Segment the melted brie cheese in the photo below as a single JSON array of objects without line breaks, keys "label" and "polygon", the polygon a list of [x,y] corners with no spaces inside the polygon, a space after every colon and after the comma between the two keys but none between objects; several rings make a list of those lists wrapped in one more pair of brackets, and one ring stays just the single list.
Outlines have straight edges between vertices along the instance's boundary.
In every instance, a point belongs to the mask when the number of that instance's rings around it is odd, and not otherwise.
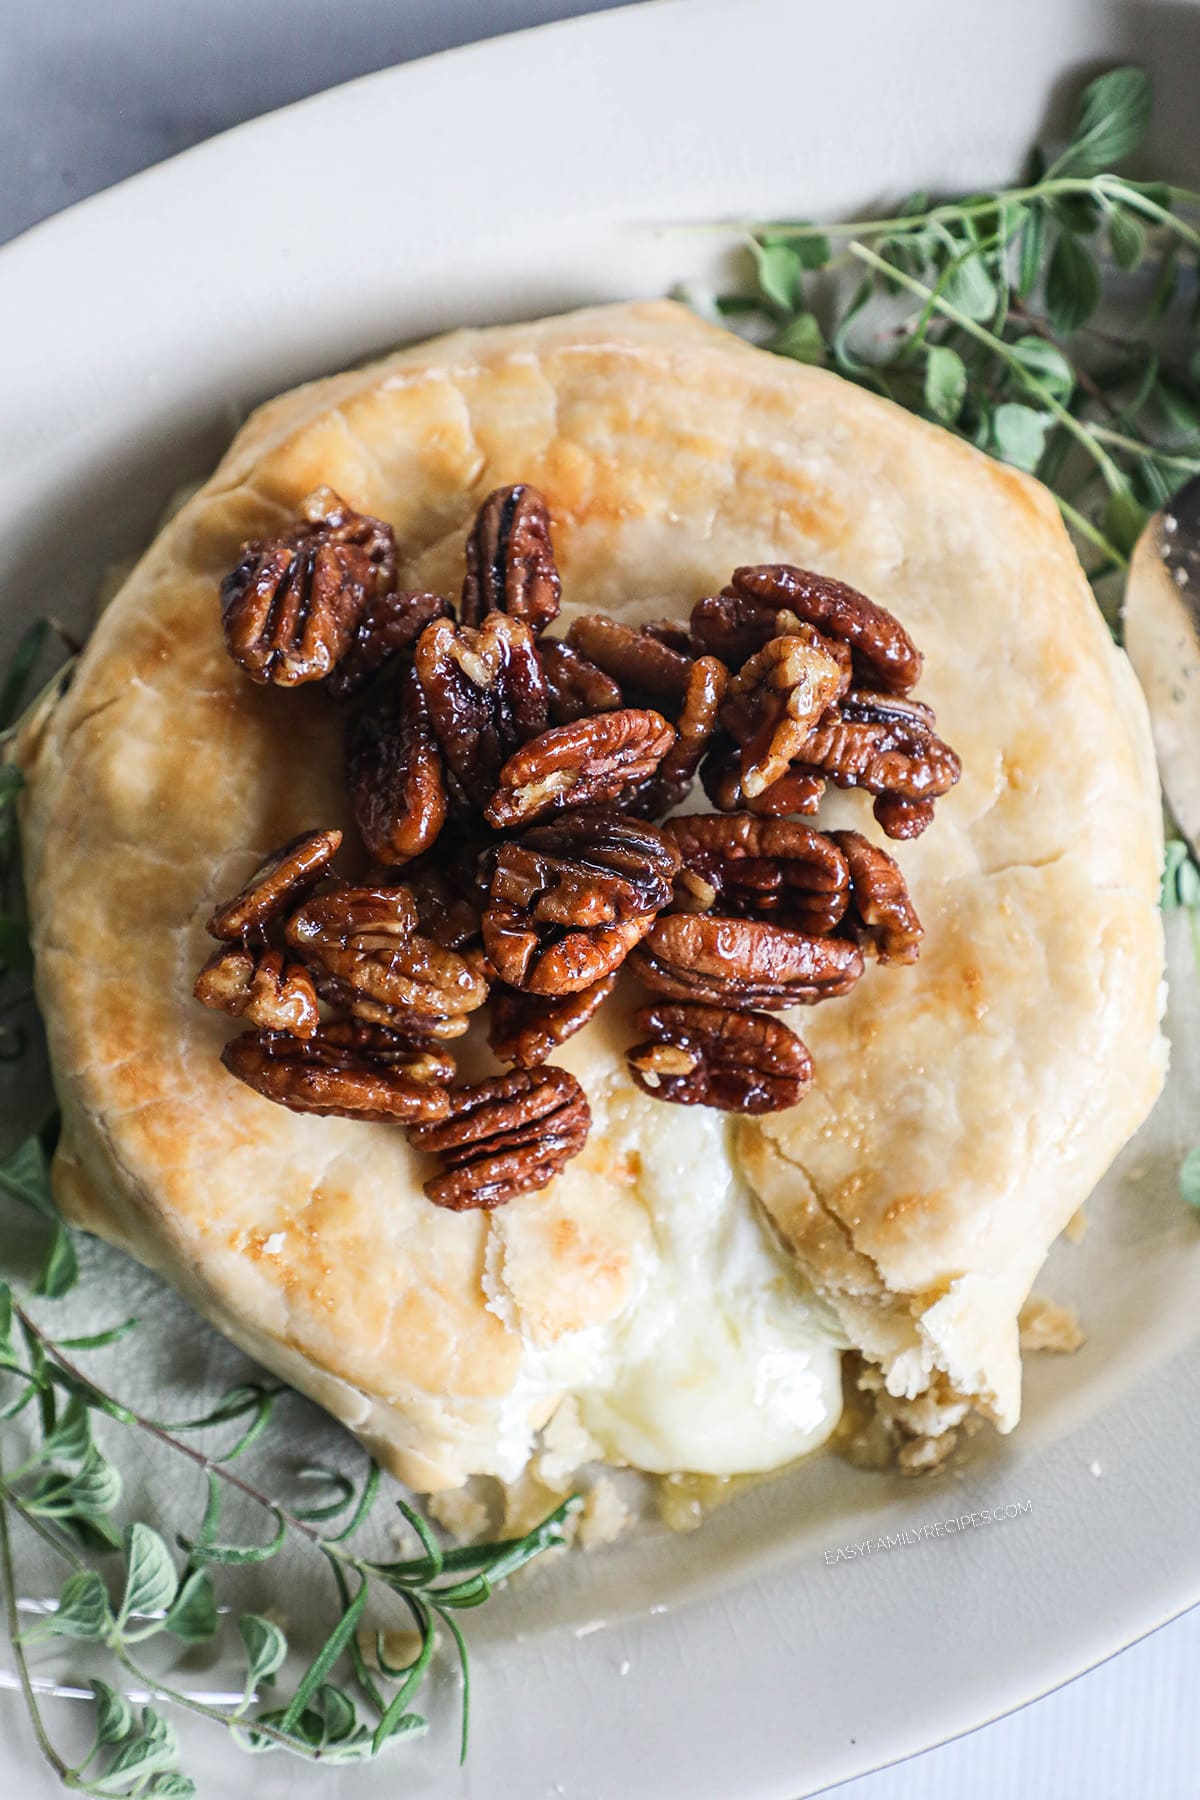
[{"label": "melted brie cheese", "polygon": [[[573,1334],[535,1356],[535,1366],[513,1395],[502,1459],[517,1475],[529,1457],[538,1396],[567,1389],[598,1455],[653,1473],[689,1472],[725,1476],[772,1470],[822,1445],[838,1422],[841,1406],[840,1349],[845,1345],[832,1318],[776,1244],[730,1154],[731,1121],[713,1109],[670,1107],[626,1090],[604,1120],[605,1141],[630,1168],[652,1228],[637,1290],[624,1311],[609,1324]],[[493,1307],[504,1310],[499,1290],[493,1290]]]}]

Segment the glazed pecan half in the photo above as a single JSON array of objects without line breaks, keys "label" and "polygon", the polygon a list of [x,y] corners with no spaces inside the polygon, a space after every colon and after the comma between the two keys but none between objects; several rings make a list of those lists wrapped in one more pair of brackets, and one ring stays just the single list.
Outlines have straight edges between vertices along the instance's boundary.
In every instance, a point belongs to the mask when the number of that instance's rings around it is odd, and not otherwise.
[{"label": "glazed pecan half", "polygon": [[380,1062],[413,1080],[430,1085],[446,1087],[455,1079],[456,1059],[435,1039],[351,1018],[327,1022],[320,1028],[322,1041],[333,1048],[354,1051]]},{"label": "glazed pecan half", "polygon": [[840,842],[793,819],[765,819],[744,813],[684,814],[668,822],[663,828],[680,853],[682,868],[676,883],[677,900],[682,911],[707,911],[716,906],[723,913],[767,919],[813,936],[832,932],[844,915],[849,900],[850,874]]},{"label": "glazed pecan half", "polygon": [[[851,690],[819,720],[795,755],[796,764],[807,771],[825,776],[841,787],[862,787],[875,795],[916,802],[929,802],[945,794],[961,777],[961,763],[955,752],[936,735],[932,710],[917,702],[875,692]],[[922,815],[911,815],[898,821],[907,837],[915,834]],[[887,815],[879,820],[885,831],[890,828]]]},{"label": "glazed pecan half", "polygon": [[612,992],[618,978],[615,971],[581,990],[561,996],[544,997],[514,990],[498,983],[489,996],[490,1023],[488,1042],[499,1061],[529,1068],[542,1063],[561,1045],[585,1026]]},{"label": "glazed pecan half", "polygon": [[791,762],[805,744],[815,724],[847,688],[850,676],[849,659],[843,648],[798,622],[795,629],[772,639],[746,662],[730,683],[721,713],[722,722],[741,748],[741,787],[746,798],[755,799],[786,773]]},{"label": "glazed pecan half", "polygon": [[[357,887],[344,886],[311,898],[286,924],[286,937],[291,946],[343,989],[381,1008],[435,1018],[455,1017],[477,1009],[487,997],[487,982],[477,968],[458,953],[443,948],[419,932],[416,903],[410,890],[402,886]],[[376,1022],[393,1023],[387,1013]]]},{"label": "glazed pecan half", "polygon": [[622,691],[617,682],[567,643],[556,639],[544,638],[539,641],[538,647],[547,689],[550,721],[554,724],[567,724],[599,712],[615,710],[623,705]]},{"label": "glazed pecan half", "polygon": [[545,631],[559,613],[560,581],[551,539],[549,509],[541,492],[526,483],[495,489],[481,505],[466,544],[466,573],[461,596],[461,614],[465,625],[479,625],[488,611],[500,611],[524,621],[535,636]]},{"label": "glazed pecan half", "polygon": [[934,819],[934,803],[930,801],[907,800],[891,795],[880,795],[874,799],[873,814],[887,836],[894,840],[911,840],[921,835]]},{"label": "glazed pecan half", "polygon": [[892,614],[849,585],[826,576],[785,564],[739,567],[721,596],[700,602],[693,614],[692,629],[699,642],[720,655],[722,643],[738,662],[779,631],[770,621],[781,611],[790,612],[825,635],[846,644],[852,652],[857,680],[862,684],[901,694],[909,691],[920,678],[923,660],[908,634]]},{"label": "glazed pecan half", "polygon": [[626,1054],[630,1069],[639,1086],[654,1097],[679,1104],[702,1104],[737,1113],[758,1114],[782,1110],[798,1103],[812,1083],[812,1061],[804,1044],[787,1025],[760,1012],[737,1012],[709,1005],[679,1002],[644,1009],[636,1015],[636,1027],[650,1035]]},{"label": "glazed pecan half", "polygon": [[302,519],[276,537],[244,543],[238,564],[221,585],[221,603],[225,642],[230,654],[255,682],[289,687],[327,677],[349,647],[368,605],[392,585],[395,571],[395,545],[390,525],[353,511],[329,488],[320,488],[304,502]]},{"label": "glazed pecan half", "polygon": [[656,912],[669,902],[679,860],[677,851],[655,826],[617,816],[582,815],[533,829],[492,852],[488,904],[483,919],[483,941],[489,960],[500,979],[511,987],[546,996],[579,993],[612,972],[647,931]]},{"label": "glazed pecan half", "polygon": [[680,701],[687,692],[690,658],[662,638],[662,627],[634,628],[602,614],[586,614],[573,619],[567,635],[567,644],[618,682],[622,687],[661,701]]},{"label": "glazed pecan half", "polygon": [[859,942],[885,962],[915,962],[924,930],[910,898],[903,874],[892,857],[857,832],[847,830],[829,834],[847,862],[851,887],[851,904],[846,921]]},{"label": "glazed pecan half", "polygon": [[387,679],[365,709],[352,721],[347,738],[347,779],[354,812],[364,844],[374,859],[386,865],[402,864],[428,850],[436,840],[447,815],[447,797],[440,753],[432,728],[426,696],[413,667],[406,667]]},{"label": "glazed pecan half", "polygon": [[425,591],[387,592],[376,596],[363,615],[347,650],[325,681],[325,690],[336,700],[348,699],[359,692],[387,662],[412,650],[425,627],[436,618],[453,616],[452,608],[441,595]]},{"label": "glazed pecan half", "polygon": [[409,1140],[417,1149],[442,1157],[443,1172],[424,1183],[427,1195],[437,1204],[455,1211],[495,1208],[522,1193],[542,1189],[585,1144],[590,1124],[589,1106],[579,1083],[566,1071],[548,1066],[533,1071],[521,1069],[451,1092],[451,1115],[442,1122],[410,1127]]},{"label": "glazed pecan half", "polygon": [[194,985],[194,996],[208,1007],[235,1016],[244,1016],[251,1024],[262,1029],[289,1033],[300,1038],[312,1038],[320,1024],[316,993],[310,975],[302,965],[287,962],[278,950],[254,950],[238,945],[218,951],[201,970]]},{"label": "glazed pecan half", "polygon": [[741,779],[741,753],[726,740],[718,741],[705,757],[700,768],[701,783],[712,804],[723,811],[747,810],[764,818],[782,818],[816,813],[826,785],[822,776],[791,768],[759,794],[749,797],[743,791]]},{"label": "glazed pecan half", "polygon": [[676,739],[674,730],[658,712],[626,708],[589,717],[545,731],[511,756],[500,771],[497,786],[483,813],[489,825],[508,830],[561,808],[579,809],[603,804],[636,787],[654,772]]},{"label": "glazed pecan half", "polygon": [[673,810],[687,797],[701,763],[719,728],[719,716],[729,679],[727,670],[716,658],[704,656],[691,663],[683,705],[676,723],[676,738],[656,772],[632,800],[631,808],[643,816],[656,817]]},{"label": "glazed pecan half", "polygon": [[421,635],[415,651],[415,667],[428,702],[432,725],[449,771],[466,801],[479,805],[495,790],[505,763],[519,747],[544,732],[548,718],[546,685],[532,635],[524,621],[491,611],[478,628],[456,625],[449,619],[435,620]]},{"label": "glazed pecan half", "polygon": [[258,1031],[243,1033],[226,1044],[221,1061],[229,1072],[265,1097],[294,1111],[383,1122],[435,1120],[447,1117],[450,1103],[446,1089],[413,1079],[402,1071],[353,1049],[331,1044],[320,1035],[306,1041],[280,1033]]},{"label": "glazed pecan half", "polygon": [[217,907],[207,923],[208,933],[219,940],[231,941],[260,936],[269,924],[322,880],[342,842],[342,833],[336,829],[304,832],[271,854],[237,895]]},{"label": "glazed pecan half", "polygon": [[703,914],[660,915],[630,958],[630,966],[650,988],[676,999],[704,1001],[741,1010],[759,1008],[773,1011],[814,1003],[847,993],[863,972],[863,958],[857,946],[840,937],[811,937],[768,922]]}]

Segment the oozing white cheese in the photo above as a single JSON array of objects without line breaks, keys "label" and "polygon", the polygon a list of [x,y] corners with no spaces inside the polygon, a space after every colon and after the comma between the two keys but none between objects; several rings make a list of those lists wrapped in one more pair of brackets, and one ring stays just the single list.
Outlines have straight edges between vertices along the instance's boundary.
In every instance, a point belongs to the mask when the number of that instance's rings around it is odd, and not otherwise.
[{"label": "oozing white cheese", "polygon": [[577,1391],[582,1421],[607,1456],[650,1471],[728,1475],[773,1469],[821,1445],[836,1425],[841,1409],[840,1356],[834,1327],[770,1234],[731,1160],[727,1118],[706,1108],[673,1108],[640,1099],[629,1108],[640,1168],[637,1187],[653,1221],[658,1258],[638,1299],[612,1329],[611,1355],[602,1379]]},{"label": "oozing white cheese", "polygon": [[[539,1399],[565,1390],[575,1396],[582,1424],[603,1457],[649,1471],[731,1475],[772,1470],[816,1448],[831,1434],[841,1412],[840,1341],[835,1323],[778,1246],[732,1160],[729,1120],[710,1109],[671,1107],[626,1090],[604,1119],[603,1132],[615,1155],[634,1168],[637,1191],[653,1227],[636,1294],[613,1322],[573,1334],[531,1357],[505,1411],[500,1473],[513,1479],[530,1456]],[[486,1279],[494,1311],[510,1314],[498,1268]]]}]

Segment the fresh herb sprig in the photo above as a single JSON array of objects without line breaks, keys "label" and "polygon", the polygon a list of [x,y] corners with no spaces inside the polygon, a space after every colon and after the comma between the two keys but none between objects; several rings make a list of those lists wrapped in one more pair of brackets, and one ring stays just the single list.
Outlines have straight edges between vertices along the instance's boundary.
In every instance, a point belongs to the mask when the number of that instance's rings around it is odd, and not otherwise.
[{"label": "fresh herb sprig", "polygon": [[[204,1718],[248,1752],[282,1750],[329,1765],[365,1761],[426,1728],[413,1703],[433,1667],[439,1627],[454,1646],[462,1676],[461,1755],[468,1741],[470,1682],[468,1652],[458,1614],[485,1603],[505,1580],[562,1539],[581,1500],[572,1495],[523,1537],[446,1550],[421,1514],[394,1492],[391,1500],[414,1538],[415,1554],[385,1561],[361,1545],[388,1479],[369,1461],[357,1481],[335,1468],[301,1467],[292,1471],[289,1499],[242,1473],[249,1452],[268,1448],[284,1386],[254,1379],[229,1388],[203,1415],[177,1420],[154,1418],[91,1373],[90,1359],[137,1332],[137,1318],[85,1335],[54,1334],[43,1321],[41,1304],[73,1293],[84,1279],[75,1237],[54,1208],[49,1176],[56,1129],[52,1123],[0,1163],[0,1196],[30,1209],[46,1227],[38,1271],[25,1288],[0,1278],[0,1583],[18,1679],[38,1746],[65,1787],[101,1800],[133,1795],[183,1800],[197,1789],[180,1765],[180,1744],[166,1709],[177,1708]],[[218,1583],[230,1572],[295,1552],[307,1555],[328,1579],[329,1611],[322,1642],[281,1692],[292,1645],[279,1621],[223,1601]],[[5,1024],[11,1008],[29,1005],[28,987],[6,990],[33,965],[19,903],[15,807],[22,785],[19,770],[0,764],[0,1033],[0,1057],[22,1055],[26,1040]],[[66,1639],[104,1660],[87,1681],[94,1701],[92,1742],[82,1757],[71,1761],[54,1745],[33,1667],[40,1644]],[[196,1518],[187,1530],[175,1519],[174,1546],[146,1519],[128,1518],[126,1469],[138,1468],[144,1445],[194,1477]],[[244,1666],[241,1694],[218,1700],[189,1691],[169,1678],[173,1660],[228,1630],[234,1620]],[[37,1539],[62,1566],[64,1578],[54,1607],[24,1629],[19,1599],[18,1532]],[[25,635],[0,686],[0,735],[9,732],[50,636],[41,620]],[[230,1500],[264,1520],[260,1539],[225,1524]],[[398,1614],[407,1623],[412,1652],[397,1662],[386,1620]]]},{"label": "fresh herb sprig", "polygon": [[[1143,138],[1151,111],[1151,84],[1143,69],[1110,70],[1083,89],[1070,139],[1056,158],[1034,151],[1027,180],[1017,186],[935,202],[924,193],[910,195],[889,216],[843,223],[745,223],[731,228],[749,240],[753,290],[723,295],[714,303],[726,322],[780,354],[833,370],[962,435],[990,454],[1044,479],[1085,551],[1094,582],[1123,567],[1147,516],[1200,468],[1200,355],[1170,356],[1164,346],[1187,305],[1189,333],[1195,328],[1200,195],[1168,184],[1135,180],[1117,171]],[[1128,330],[1130,304],[1140,308],[1141,326]],[[1121,307],[1120,325],[1104,315],[1112,301]]]}]

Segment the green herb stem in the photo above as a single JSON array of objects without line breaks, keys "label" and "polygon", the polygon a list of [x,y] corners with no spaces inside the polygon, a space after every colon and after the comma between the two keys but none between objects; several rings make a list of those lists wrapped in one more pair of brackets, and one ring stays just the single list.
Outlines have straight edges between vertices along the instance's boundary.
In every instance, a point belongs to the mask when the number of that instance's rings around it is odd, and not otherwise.
[{"label": "green herb stem", "polygon": [[[39,1747],[44,1757],[61,1781],[66,1782],[70,1774],[68,1766],[56,1750],[46,1731],[32,1681],[21,1633],[17,1605],[15,1568],[13,1560],[7,1508],[0,1504],[0,1572],[3,1576],[6,1620],[23,1697]],[[3,1463],[0,1459],[0,1481],[3,1481]]]}]

